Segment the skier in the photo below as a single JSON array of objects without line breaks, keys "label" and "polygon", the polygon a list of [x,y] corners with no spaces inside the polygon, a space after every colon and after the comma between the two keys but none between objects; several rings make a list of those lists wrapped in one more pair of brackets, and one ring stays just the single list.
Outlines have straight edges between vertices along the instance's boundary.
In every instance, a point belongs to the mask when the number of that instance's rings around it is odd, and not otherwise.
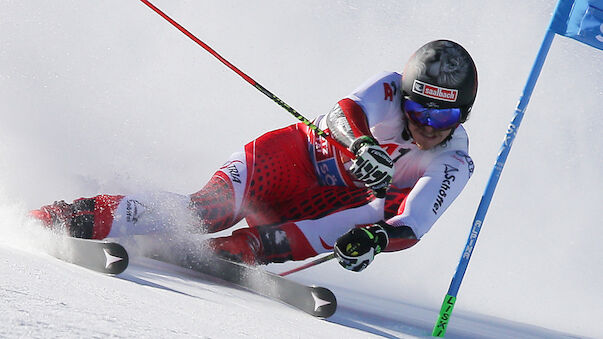
[{"label": "skier", "polygon": [[447,40],[437,40],[425,44],[412,55],[402,73],[386,72],[374,76],[336,104],[328,114],[317,117],[313,123],[355,154],[354,160],[348,157],[306,125],[299,123],[266,133],[244,146],[241,152],[234,153],[201,190],[189,195],[162,193],[130,195],[107,195],[78,199],[70,204],[61,201],[30,212],[50,228],[64,227],[74,237],[101,239],[169,231],[186,219],[203,232],[212,233],[228,229],[245,218],[249,227],[236,229],[231,235],[208,240],[208,245],[218,255],[250,264],[263,264],[304,259],[333,250],[341,266],[353,271],[362,271],[380,252],[406,249],[416,244],[461,192],[473,172],[473,162],[468,153],[468,137],[462,125],[467,120],[477,93],[477,70],[469,53],[457,43]]}]

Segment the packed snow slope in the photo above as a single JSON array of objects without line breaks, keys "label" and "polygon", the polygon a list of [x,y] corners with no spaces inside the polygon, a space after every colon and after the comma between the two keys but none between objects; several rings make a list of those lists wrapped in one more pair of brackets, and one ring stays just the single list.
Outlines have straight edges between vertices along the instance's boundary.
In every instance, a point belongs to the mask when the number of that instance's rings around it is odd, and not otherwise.
[{"label": "packed snow slope", "polygon": [[[147,239],[130,239],[126,245],[130,251],[131,263],[125,272],[115,277],[111,277],[60,261],[43,253],[60,242],[56,235],[41,230],[39,226],[10,214],[16,212],[2,207],[2,220],[11,220],[23,226],[16,233],[3,228],[0,243],[0,275],[3,283],[0,289],[0,297],[3,301],[0,311],[4,314],[0,337],[57,338],[85,337],[180,338],[421,338],[430,336],[435,310],[402,301],[358,291],[348,286],[333,286],[328,280],[321,283],[331,288],[339,299],[337,312],[327,320],[318,319],[293,308],[199,273],[136,255],[149,248]],[[447,338],[575,338],[570,335],[530,325],[459,311],[455,316],[455,322],[448,327]],[[335,262],[327,264],[331,270],[337,269]],[[154,244],[155,251],[166,251]]]},{"label": "packed snow slope", "polygon": [[[20,215],[43,204],[102,193],[119,194],[161,190],[186,194],[198,190],[229,155],[264,132],[296,121],[287,113],[138,1],[29,1],[0,1],[0,181],[2,284],[2,313],[13,312],[0,326],[0,336],[47,336],[112,334],[111,324],[121,324],[117,336],[175,335],[271,337],[271,327],[288,331],[288,337],[310,337],[319,333],[364,337],[368,332],[354,321],[322,322],[238,290],[189,279],[170,268],[154,268],[144,262],[117,278],[104,277],[50,260],[29,243],[35,236]],[[339,288],[342,304],[368,308],[362,317],[371,320],[377,310],[391,315],[392,324],[409,320],[393,305],[423,307],[430,314],[421,319],[435,319],[464,245],[478,203],[554,7],[554,1],[331,1],[158,1],[154,3],[230,61],[308,118],[325,113],[340,99],[368,77],[383,70],[400,71],[412,52],[429,40],[444,38],[457,41],[468,49],[478,65],[480,84],[476,103],[466,127],[471,140],[470,151],[476,165],[474,176],[460,197],[418,245],[406,251],[381,255],[361,274],[345,271],[332,262],[300,274],[295,278]],[[555,38],[487,216],[456,305],[451,324],[464,331],[461,315],[470,313],[507,319],[582,337],[603,337],[599,319],[603,311],[603,251],[599,204],[602,187],[603,150],[601,109],[603,102],[603,52],[562,37]],[[241,326],[221,332],[240,320],[253,328],[248,332]],[[402,330],[375,335],[424,335]],[[268,269],[279,270],[291,265],[273,265]],[[215,307],[200,306],[204,298]],[[487,335],[475,328],[474,336]],[[34,250],[18,250],[26,244]]]}]

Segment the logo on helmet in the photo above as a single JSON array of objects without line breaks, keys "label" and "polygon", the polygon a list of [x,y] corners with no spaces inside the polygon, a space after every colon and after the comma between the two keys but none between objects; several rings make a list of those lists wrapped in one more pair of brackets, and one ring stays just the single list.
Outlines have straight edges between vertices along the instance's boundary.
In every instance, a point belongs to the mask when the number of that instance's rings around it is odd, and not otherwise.
[{"label": "logo on helmet", "polygon": [[423,82],[418,80],[414,80],[412,90],[413,92],[426,97],[449,102],[456,102],[458,95],[458,90],[445,88],[432,85]]}]

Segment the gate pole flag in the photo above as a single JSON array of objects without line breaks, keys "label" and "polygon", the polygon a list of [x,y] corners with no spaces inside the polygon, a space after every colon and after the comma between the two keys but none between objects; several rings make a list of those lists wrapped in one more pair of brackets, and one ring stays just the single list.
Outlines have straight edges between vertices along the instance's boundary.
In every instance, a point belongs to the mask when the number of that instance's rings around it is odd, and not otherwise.
[{"label": "gate pole flag", "polygon": [[480,231],[483,225],[484,219],[511,147],[519,128],[522,119],[535,85],[555,35],[557,34],[574,39],[603,51],[603,0],[559,0],[533,65],[511,122],[506,133],[495,164],[482,197],[472,224],[468,238],[449,288],[442,305],[438,319],[432,331],[432,337],[444,337],[461,283],[465,273]]},{"label": "gate pole flag", "polygon": [[549,29],[560,35],[568,37],[584,43],[603,51],[603,0],[578,0],[574,1],[560,0],[552,19]]}]

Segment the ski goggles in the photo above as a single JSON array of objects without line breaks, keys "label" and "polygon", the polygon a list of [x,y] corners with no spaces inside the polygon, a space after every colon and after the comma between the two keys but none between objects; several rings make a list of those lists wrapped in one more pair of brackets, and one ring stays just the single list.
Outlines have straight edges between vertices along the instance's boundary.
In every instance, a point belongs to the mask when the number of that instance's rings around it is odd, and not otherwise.
[{"label": "ski goggles", "polygon": [[403,109],[414,122],[424,126],[430,126],[437,130],[445,130],[453,127],[459,123],[461,115],[461,108],[445,108],[443,109],[427,108],[420,104],[409,99],[405,98],[403,104]]}]

